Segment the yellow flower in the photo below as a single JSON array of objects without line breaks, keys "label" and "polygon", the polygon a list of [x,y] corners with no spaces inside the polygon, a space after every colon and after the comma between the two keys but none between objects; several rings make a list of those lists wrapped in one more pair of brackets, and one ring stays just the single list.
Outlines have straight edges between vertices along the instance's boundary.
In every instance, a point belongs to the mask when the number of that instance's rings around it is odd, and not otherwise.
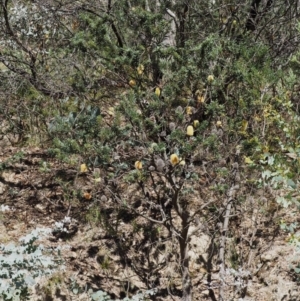
[{"label": "yellow flower", "polygon": [[137,73],[140,75],[142,75],[144,70],[144,67],[141,63],[137,68]]},{"label": "yellow flower", "polygon": [[198,95],[197,98],[198,103],[204,103],[205,101],[205,97],[200,95]]},{"label": "yellow flower", "polygon": [[178,164],[184,166],[186,163],[184,159],[183,161],[181,157],[180,159],[180,163]]},{"label": "yellow flower", "polygon": [[216,124],[217,127],[222,127],[222,122],[221,121],[217,121]]},{"label": "yellow flower", "polygon": [[161,91],[159,87],[156,87],[155,92],[155,94],[159,97],[161,93]]},{"label": "yellow flower", "polygon": [[191,106],[187,106],[186,109],[186,114],[191,115],[192,113],[192,107]]},{"label": "yellow flower", "polygon": [[107,111],[110,116],[114,116],[115,114],[115,112],[114,107],[108,107],[108,110]]},{"label": "yellow flower", "polygon": [[88,171],[88,169],[86,164],[81,164],[80,168],[80,172],[82,172],[83,173]]},{"label": "yellow flower", "polygon": [[172,165],[177,165],[179,162],[180,161],[177,155],[176,154],[172,154],[170,157],[170,161]]},{"label": "yellow flower", "polygon": [[132,80],[129,81],[129,85],[132,87],[136,86],[136,81],[132,79]]},{"label": "yellow flower", "polygon": [[187,127],[187,132],[186,132],[188,136],[193,136],[194,134],[194,130],[193,125],[192,127],[191,125]]},{"label": "yellow flower", "polygon": [[193,123],[194,128],[197,128],[199,125],[199,120],[194,120]]},{"label": "yellow flower", "polygon": [[142,162],[140,161],[136,161],[135,164],[135,168],[139,170],[142,169]]},{"label": "yellow flower", "polygon": [[208,75],[207,80],[209,83],[213,82],[214,80],[214,76],[212,75]]}]

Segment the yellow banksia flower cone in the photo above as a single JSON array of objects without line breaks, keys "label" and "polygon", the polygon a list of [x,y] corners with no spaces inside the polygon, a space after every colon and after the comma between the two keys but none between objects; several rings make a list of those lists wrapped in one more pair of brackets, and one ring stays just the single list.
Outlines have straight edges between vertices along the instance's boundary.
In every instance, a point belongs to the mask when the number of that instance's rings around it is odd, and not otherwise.
[{"label": "yellow banksia flower cone", "polygon": [[115,116],[115,111],[114,107],[108,107],[107,112],[110,116]]},{"label": "yellow banksia flower cone", "polygon": [[142,75],[144,71],[144,67],[141,63],[137,68],[137,73],[140,75]]},{"label": "yellow banksia flower cone", "polygon": [[176,154],[172,154],[170,157],[170,161],[172,165],[177,165],[179,162],[180,161],[178,156]]},{"label": "yellow banksia flower cone", "polygon": [[135,168],[139,170],[142,169],[142,162],[140,161],[136,161],[135,164]]},{"label": "yellow banksia flower cone", "polygon": [[222,122],[221,121],[217,121],[216,124],[217,127],[222,127]]},{"label": "yellow banksia flower cone", "polygon": [[178,164],[184,166],[186,164],[185,159],[184,161],[181,157],[180,159],[180,163]]},{"label": "yellow banksia flower cone", "polygon": [[192,108],[193,107],[190,106],[186,107],[186,113],[187,115],[191,115],[192,113]]},{"label": "yellow banksia flower cone", "polygon": [[191,125],[187,127],[187,132],[186,132],[188,136],[193,136],[194,134],[194,129],[192,125]]},{"label": "yellow banksia flower cone", "polygon": [[159,87],[156,87],[155,92],[155,94],[159,97],[161,93],[161,91]]},{"label": "yellow banksia flower cone", "polygon": [[204,103],[205,101],[205,97],[203,96],[198,95],[197,98],[198,103]]},{"label": "yellow banksia flower cone", "polygon": [[87,165],[85,164],[81,164],[80,167],[80,172],[82,172],[83,173],[88,171]]},{"label": "yellow banksia flower cone", "polygon": [[129,83],[130,86],[132,87],[136,86],[136,81],[134,80],[130,80]]},{"label": "yellow banksia flower cone", "polygon": [[194,120],[193,123],[194,128],[197,128],[199,125],[199,120]]},{"label": "yellow banksia flower cone", "polygon": [[213,82],[214,80],[214,76],[212,75],[208,75],[207,80],[209,83]]}]

